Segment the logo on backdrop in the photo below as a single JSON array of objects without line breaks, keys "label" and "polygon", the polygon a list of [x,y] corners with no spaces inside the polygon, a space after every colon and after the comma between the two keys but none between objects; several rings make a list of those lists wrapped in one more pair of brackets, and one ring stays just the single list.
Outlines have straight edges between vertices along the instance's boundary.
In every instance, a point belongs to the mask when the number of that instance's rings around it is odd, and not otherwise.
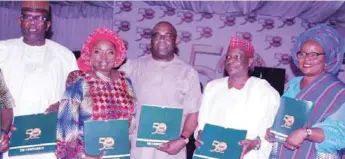
[{"label": "logo on backdrop", "polygon": [[208,27],[197,27],[196,31],[200,33],[199,37],[195,39],[198,40],[205,38],[209,38],[212,37],[213,33],[213,32],[212,28]]},{"label": "logo on backdrop", "polygon": [[180,22],[175,25],[179,25],[185,23],[191,23],[194,19],[194,14],[191,12],[187,11],[185,12],[181,11],[177,13],[177,18],[178,16],[181,20]]},{"label": "logo on backdrop", "polygon": [[139,38],[135,40],[137,41],[141,41],[142,39],[146,39],[150,40],[152,35],[152,29],[150,28],[142,28],[138,27],[136,31],[137,35],[139,35]]},{"label": "logo on backdrop", "polygon": [[163,15],[158,18],[163,18],[167,16],[173,16],[177,13],[176,12],[175,8],[168,7],[164,6],[162,6],[159,8],[163,11]]},{"label": "logo on backdrop", "polygon": [[202,12],[200,13],[201,17],[195,21],[201,21],[205,18],[206,19],[211,19],[213,16],[213,14],[208,12]]},{"label": "logo on backdrop", "polygon": [[257,16],[255,13],[251,13],[249,14],[245,17],[245,21],[239,25],[243,25],[247,23],[247,22],[252,23],[256,22],[257,20]]},{"label": "logo on backdrop", "polygon": [[114,7],[114,14],[119,14],[123,12],[130,12],[132,9],[132,3],[127,1],[128,2],[121,2],[117,1],[116,3],[115,1],[115,6],[117,7]]},{"label": "logo on backdrop", "polygon": [[262,28],[256,31],[259,32],[260,32],[266,29],[269,30],[273,29],[275,26],[275,21],[273,19],[269,18],[265,19],[259,19],[258,21],[260,25],[261,23],[262,27]]},{"label": "logo on backdrop", "polygon": [[279,36],[268,36],[270,35],[266,36],[266,42],[269,42],[269,46],[264,49],[267,50],[273,47],[280,47],[282,44],[282,38]]},{"label": "logo on backdrop", "polygon": [[139,15],[140,13],[142,17],[137,21],[140,22],[145,20],[145,19],[149,20],[154,18],[155,16],[155,11],[151,8],[139,8],[138,13]]}]

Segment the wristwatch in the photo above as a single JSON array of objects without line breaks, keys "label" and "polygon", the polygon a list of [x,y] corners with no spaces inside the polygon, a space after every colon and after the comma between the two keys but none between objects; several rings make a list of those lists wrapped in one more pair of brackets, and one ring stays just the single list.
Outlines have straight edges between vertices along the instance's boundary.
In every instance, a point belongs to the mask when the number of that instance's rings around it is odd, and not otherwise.
[{"label": "wristwatch", "polygon": [[311,135],[312,133],[312,129],[308,128],[306,128],[307,140]]},{"label": "wristwatch", "polygon": [[255,139],[259,142],[254,148],[254,150],[259,150],[261,146],[261,141],[260,137],[258,137]]},{"label": "wristwatch", "polygon": [[181,138],[184,140],[185,144],[188,144],[189,140],[190,139],[182,135],[180,135],[180,139]]}]

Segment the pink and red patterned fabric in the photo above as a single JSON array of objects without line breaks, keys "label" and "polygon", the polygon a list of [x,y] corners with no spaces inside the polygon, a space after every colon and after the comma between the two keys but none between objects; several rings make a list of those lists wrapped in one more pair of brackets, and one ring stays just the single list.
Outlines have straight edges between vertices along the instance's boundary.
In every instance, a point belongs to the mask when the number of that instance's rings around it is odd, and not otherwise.
[{"label": "pink and red patterned fabric", "polygon": [[234,49],[238,48],[246,52],[249,58],[250,57],[254,57],[254,49],[253,45],[249,41],[242,38],[236,37],[231,37],[229,47],[230,49]]},{"label": "pink and red patterned fabric", "polygon": [[117,33],[110,29],[105,27],[100,27],[95,30],[88,38],[83,45],[80,58],[78,58],[77,62],[80,70],[87,71],[91,69],[91,60],[90,62],[92,48],[98,41],[103,40],[108,40],[114,44],[116,51],[115,67],[117,67],[121,65],[125,59],[126,57],[126,50],[124,41],[123,41]]},{"label": "pink and red patterned fabric", "polygon": [[67,87],[63,98],[61,101],[58,114],[57,131],[57,147],[56,154],[58,159],[79,159],[84,153],[84,147],[83,132],[84,122],[90,120],[128,119],[131,128],[132,124],[132,120],[135,112],[135,98],[131,83],[126,77],[124,72],[120,72],[120,77],[115,81],[111,81],[107,82],[95,77],[84,71],[76,71],[71,72],[66,83]]}]

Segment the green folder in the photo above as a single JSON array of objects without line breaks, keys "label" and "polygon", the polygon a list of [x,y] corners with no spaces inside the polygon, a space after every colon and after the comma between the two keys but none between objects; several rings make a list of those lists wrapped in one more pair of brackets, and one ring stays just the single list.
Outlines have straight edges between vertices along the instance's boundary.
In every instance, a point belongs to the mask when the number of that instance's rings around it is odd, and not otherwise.
[{"label": "green folder", "polygon": [[53,112],[46,115],[42,114],[28,115],[22,116],[18,116],[14,118],[14,126],[16,127],[16,131],[13,131],[11,136],[10,143],[9,156],[15,156],[33,154],[41,153],[54,152],[56,148],[56,133],[57,113]]},{"label": "green folder", "polygon": [[92,156],[100,155],[103,150],[107,154],[102,158],[130,159],[129,131],[129,125],[128,120],[117,120],[95,121],[91,121],[84,122],[84,136],[85,152],[89,155],[94,155]]},{"label": "green folder", "polygon": [[271,129],[271,132],[275,135],[278,142],[284,142],[287,136],[297,129],[304,127],[309,118],[310,112],[313,106],[313,102],[309,101],[301,100],[293,98],[286,97],[282,96],[281,99],[279,108],[275,118],[275,120]]},{"label": "green folder", "polygon": [[162,106],[143,105],[141,109],[141,113],[140,118],[137,138],[136,145],[138,147],[159,147],[163,143],[179,138],[180,134],[182,118],[183,113],[183,109],[179,108],[166,107]]},{"label": "green folder", "polygon": [[209,124],[206,124],[203,131],[202,132],[200,139],[203,143],[200,148],[197,148],[193,156],[193,159],[239,159],[242,151],[242,147],[243,146],[239,145],[239,142],[245,139],[247,134],[247,130],[239,130],[217,126]]}]

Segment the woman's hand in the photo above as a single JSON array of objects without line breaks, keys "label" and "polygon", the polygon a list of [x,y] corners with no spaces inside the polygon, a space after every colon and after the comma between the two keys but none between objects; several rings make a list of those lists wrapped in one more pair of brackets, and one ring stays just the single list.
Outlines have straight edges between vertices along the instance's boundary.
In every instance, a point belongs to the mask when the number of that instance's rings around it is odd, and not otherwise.
[{"label": "woman's hand", "polygon": [[276,141],[275,137],[275,133],[274,135],[271,131],[270,133],[271,128],[267,128],[266,131],[265,139],[269,142],[272,143]]},{"label": "woman's hand", "polygon": [[298,129],[292,132],[286,139],[284,145],[287,149],[294,150],[295,150],[301,147],[304,141],[307,137],[308,136],[305,128],[301,128],[299,129]]},{"label": "woman's hand", "polygon": [[49,113],[58,111],[59,107],[59,102],[55,103],[51,105],[45,110],[45,114],[49,114]]}]

